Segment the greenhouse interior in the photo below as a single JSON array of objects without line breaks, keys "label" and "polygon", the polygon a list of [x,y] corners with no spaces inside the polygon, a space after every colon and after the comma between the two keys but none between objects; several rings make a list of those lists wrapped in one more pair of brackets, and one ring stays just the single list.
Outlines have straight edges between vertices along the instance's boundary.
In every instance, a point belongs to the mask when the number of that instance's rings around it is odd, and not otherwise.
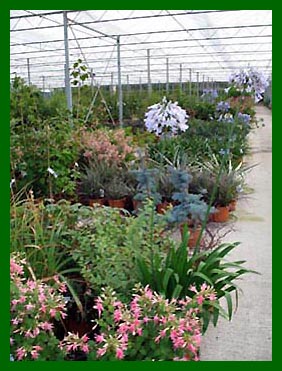
[{"label": "greenhouse interior", "polygon": [[272,361],[272,10],[10,10],[10,361]]}]

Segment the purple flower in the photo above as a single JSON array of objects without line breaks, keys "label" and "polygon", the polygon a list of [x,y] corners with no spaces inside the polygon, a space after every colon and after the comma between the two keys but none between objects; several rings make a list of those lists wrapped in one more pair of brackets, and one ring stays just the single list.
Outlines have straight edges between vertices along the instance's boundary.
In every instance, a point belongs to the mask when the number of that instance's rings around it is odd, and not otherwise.
[{"label": "purple flower", "polygon": [[230,108],[230,104],[229,103],[224,101],[221,101],[217,104],[216,111],[224,113],[227,113],[228,112]]},{"label": "purple flower", "polygon": [[240,112],[239,112],[237,116],[237,118],[239,122],[247,125],[250,124],[251,116],[248,114],[244,114]]}]

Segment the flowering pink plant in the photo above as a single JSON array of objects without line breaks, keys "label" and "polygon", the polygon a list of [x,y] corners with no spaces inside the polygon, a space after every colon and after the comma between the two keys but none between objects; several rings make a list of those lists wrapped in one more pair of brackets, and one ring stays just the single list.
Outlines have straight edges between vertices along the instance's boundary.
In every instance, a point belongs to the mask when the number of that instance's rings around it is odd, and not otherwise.
[{"label": "flowering pink plant", "polygon": [[123,129],[109,130],[105,130],[99,129],[92,132],[83,132],[81,140],[82,148],[84,157],[90,160],[96,158],[99,160],[103,160],[110,165],[120,166],[123,162],[134,159],[134,148],[132,145],[132,139],[130,136],[126,136]]},{"label": "flowering pink plant", "polygon": [[95,336],[95,342],[90,342],[88,348],[86,337],[82,338],[70,333],[61,343],[60,347],[66,351],[81,350],[92,354],[93,359],[100,360],[136,360],[145,360],[156,361],[167,360],[186,361],[190,360],[197,361],[199,357],[199,349],[201,341],[201,330],[202,326],[200,318],[201,311],[203,304],[212,304],[216,299],[215,291],[204,283],[199,291],[194,286],[189,289],[195,292],[194,298],[175,299],[169,300],[153,291],[147,286],[145,288],[137,287],[130,303],[126,304],[118,300],[113,290],[108,288],[103,290],[101,296],[96,299],[94,308],[98,311],[98,318],[94,327],[99,326],[99,331]]},{"label": "flowering pink plant", "polygon": [[10,260],[10,276],[11,280],[10,287],[11,292],[10,311],[10,352],[13,358],[18,361],[27,360],[54,360],[62,358],[62,354],[58,347],[59,342],[55,336],[53,331],[54,327],[54,321],[65,317],[65,302],[63,297],[59,292],[64,292],[66,289],[64,284],[59,281],[58,277],[54,277],[56,282],[53,288],[39,281],[24,278],[24,270],[26,268],[26,261],[19,255],[13,255]]}]

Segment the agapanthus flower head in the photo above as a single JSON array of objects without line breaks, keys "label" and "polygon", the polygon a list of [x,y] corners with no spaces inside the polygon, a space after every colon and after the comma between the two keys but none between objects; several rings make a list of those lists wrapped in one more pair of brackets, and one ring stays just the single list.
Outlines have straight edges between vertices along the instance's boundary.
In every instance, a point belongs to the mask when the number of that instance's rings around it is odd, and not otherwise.
[{"label": "agapanthus flower head", "polygon": [[173,136],[177,135],[180,131],[185,132],[188,128],[187,122],[189,117],[184,109],[178,106],[178,102],[167,101],[166,97],[164,97],[161,102],[148,107],[148,112],[145,113],[145,120],[144,118],[145,126],[147,131],[152,132],[159,136],[166,134]]},{"label": "agapanthus flower head", "polygon": [[214,103],[215,99],[218,97],[218,93],[216,89],[203,89],[203,94],[202,92],[201,98],[205,101],[210,103]]},{"label": "agapanthus flower head", "polygon": [[243,123],[247,125],[250,124],[251,118],[252,117],[248,114],[244,114],[240,112],[239,112],[237,116],[238,121],[241,123]]},{"label": "agapanthus flower head", "polygon": [[234,73],[230,75],[229,82],[235,86],[239,91],[243,91],[254,94],[255,100],[257,102],[263,98],[262,95],[269,84],[266,78],[263,73],[253,68],[243,69],[238,72]]},{"label": "agapanthus flower head", "polygon": [[230,104],[228,102],[224,101],[221,101],[217,104],[216,111],[223,113],[227,113],[228,112],[230,108]]}]

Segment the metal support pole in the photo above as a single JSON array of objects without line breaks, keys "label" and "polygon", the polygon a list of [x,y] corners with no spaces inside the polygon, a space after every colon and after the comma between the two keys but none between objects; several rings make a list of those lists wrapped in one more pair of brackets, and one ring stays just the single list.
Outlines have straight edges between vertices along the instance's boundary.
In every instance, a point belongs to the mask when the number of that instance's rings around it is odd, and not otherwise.
[{"label": "metal support pole", "polygon": [[142,91],[142,79],[140,76],[139,81],[139,90],[141,94]]},{"label": "metal support pole", "polygon": [[45,90],[45,76],[42,76],[42,90],[44,96]]},{"label": "metal support pole", "polygon": [[90,71],[91,75],[91,93],[93,96],[94,86],[94,78],[93,69],[92,67]]},{"label": "metal support pole", "polygon": [[210,80],[208,76],[207,81],[207,87],[209,90],[210,86]]},{"label": "metal support pole", "polygon": [[179,83],[180,93],[182,93],[182,64],[180,64],[180,68],[179,73],[180,71]]},{"label": "metal support pole", "polygon": [[113,93],[114,80],[114,76],[112,71],[111,73],[111,82],[110,91],[112,95]]},{"label": "metal support pole", "polygon": [[30,70],[29,58],[27,58],[27,69],[28,77],[28,81],[29,87],[31,85]]},{"label": "metal support pole", "polygon": [[67,107],[70,112],[72,112],[73,107],[72,102],[72,96],[70,80],[69,71],[70,70],[69,63],[69,56],[68,37],[68,27],[67,12],[65,11],[63,12],[64,26],[64,35],[65,55],[65,89],[67,101]]},{"label": "metal support pole", "polygon": [[192,94],[192,71],[190,67],[189,69],[189,95],[191,98]]},{"label": "metal support pole", "polygon": [[[205,75],[203,75],[202,86],[202,92],[204,90],[205,86]],[[206,87],[207,89],[207,86]]]},{"label": "metal support pole", "polygon": [[197,72],[197,96],[199,99],[199,72]]},{"label": "metal support pole", "polygon": [[118,98],[119,116],[119,124],[122,128],[123,124],[123,96],[122,92],[121,75],[121,69],[120,50],[120,36],[117,36],[117,58],[118,76]]},{"label": "metal support pole", "polygon": [[148,91],[149,96],[152,92],[151,78],[150,69],[150,51],[151,50],[147,49],[147,75]]},{"label": "metal support pole", "polygon": [[166,94],[169,94],[169,58],[166,58]]}]

